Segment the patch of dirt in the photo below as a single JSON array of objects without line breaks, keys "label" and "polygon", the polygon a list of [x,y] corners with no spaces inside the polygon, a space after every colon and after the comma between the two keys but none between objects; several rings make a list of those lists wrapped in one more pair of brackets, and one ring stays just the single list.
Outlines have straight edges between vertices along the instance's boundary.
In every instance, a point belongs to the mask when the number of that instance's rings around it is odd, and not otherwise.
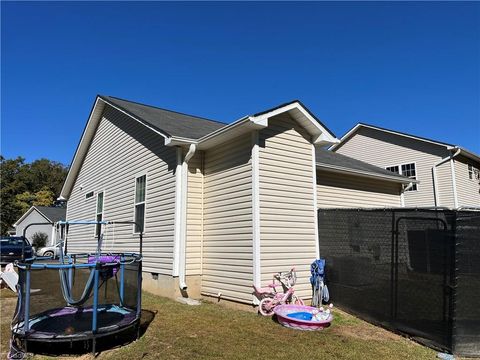
[{"label": "patch of dirt", "polygon": [[339,335],[349,337],[356,338],[364,340],[377,340],[375,341],[384,340],[393,340],[398,341],[402,337],[391,332],[375,326],[368,324],[359,325],[351,326],[344,325],[333,328],[331,331]]}]

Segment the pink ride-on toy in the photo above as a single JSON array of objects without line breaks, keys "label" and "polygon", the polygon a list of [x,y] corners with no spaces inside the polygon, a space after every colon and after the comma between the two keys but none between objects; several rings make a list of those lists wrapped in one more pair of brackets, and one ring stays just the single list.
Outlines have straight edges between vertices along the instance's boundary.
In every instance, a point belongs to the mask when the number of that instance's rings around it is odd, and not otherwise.
[{"label": "pink ride-on toy", "polygon": [[[274,313],[275,306],[287,304],[304,305],[304,301],[296,295],[293,287],[296,282],[296,274],[294,266],[288,273],[280,272],[274,275],[272,283],[267,285],[267,287],[257,288],[254,284],[253,286],[257,294],[261,299],[259,306],[259,312],[264,316],[272,316]],[[282,286],[282,292],[277,291],[277,287]]]}]

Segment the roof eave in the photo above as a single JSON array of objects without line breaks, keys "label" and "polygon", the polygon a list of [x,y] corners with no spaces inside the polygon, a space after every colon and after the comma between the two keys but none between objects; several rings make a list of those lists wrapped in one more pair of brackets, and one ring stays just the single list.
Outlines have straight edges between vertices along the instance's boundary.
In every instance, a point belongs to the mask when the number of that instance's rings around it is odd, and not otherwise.
[{"label": "roof eave", "polygon": [[399,136],[410,138],[419,141],[430,143],[436,145],[445,147],[450,150],[456,147],[451,144],[436,141],[400,132],[379,127],[363,123],[358,123],[340,138],[340,142],[329,147],[329,150],[333,151],[337,148],[346,140],[350,137],[362,127],[393,134]]},{"label": "roof eave", "polygon": [[456,148],[452,148],[452,152],[459,150],[459,152],[457,156],[459,155],[463,155],[463,156],[480,163],[480,156],[472,152],[460,147],[454,147]]},{"label": "roof eave", "polygon": [[268,126],[268,119],[279,114],[287,112],[312,135],[313,143],[316,145],[322,146],[339,143],[340,140],[336,138],[334,134],[327,128],[302,104],[298,101],[294,101],[283,106],[275,108],[271,110],[252,117],[257,121],[267,121],[266,125]]},{"label": "roof eave", "polygon": [[392,176],[365,171],[347,168],[339,166],[335,166],[330,164],[317,163],[316,164],[317,169],[344,174],[345,173],[351,174],[362,177],[380,179],[386,181],[394,182],[403,184],[418,183],[420,181],[405,177],[405,178],[400,177],[396,176]]},{"label": "roof eave", "polygon": [[48,221],[52,223],[52,221],[42,212],[35,206],[32,206],[11,226],[15,227],[19,225],[18,224],[22,222],[27,216],[35,210]]},{"label": "roof eave", "polygon": [[[311,134],[314,145],[323,146],[337,143],[340,141],[312,115],[301,103],[295,101],[282,106],[278,107],[271,110],[250,116],[246,116],[197,140],[198,150],[203,150],[211,147],[251,131],[262,129],[268,127],[268,123],[269,119],[279,114],[287,112]],[[175,143],[171,140],[169,144],[176,144],[183,145],[179,142]]]},{"label": "roof eave", "polygon": [[151,126],[144,121],[122,108],[112,103],[107,99],[101,95],[97,95],[87,122],[76,150],[63,186],[61,191],[60,196],[68,200],[76,178],[78,174],[91,142],[94,136],[104,110],[106,104],[108,105],[129,117],[163,137],[164,139],[168,139],[170,135]]}]

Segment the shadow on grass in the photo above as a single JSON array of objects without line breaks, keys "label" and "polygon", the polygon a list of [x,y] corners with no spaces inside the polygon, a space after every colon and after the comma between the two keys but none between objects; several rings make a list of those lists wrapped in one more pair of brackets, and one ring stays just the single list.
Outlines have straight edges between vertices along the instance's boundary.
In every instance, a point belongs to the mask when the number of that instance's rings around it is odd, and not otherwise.
[{"label": "shadow on grass", "polygon": [[[142,309],[139,326],[126,329],[115,334],[106,335],[96,339],[96,351],[97,355],[102,352],[108,350],[121,347],[130,343],[143,336],[154,319],[158,311],[153,311]],[[92,340],[81,339],[67,342],[61,342],[47,341],[37,342],[29,341],[27,345],[27,349],[29,353],[51,356],[70,355],[79,355],[88,353],[92,351]]]}]

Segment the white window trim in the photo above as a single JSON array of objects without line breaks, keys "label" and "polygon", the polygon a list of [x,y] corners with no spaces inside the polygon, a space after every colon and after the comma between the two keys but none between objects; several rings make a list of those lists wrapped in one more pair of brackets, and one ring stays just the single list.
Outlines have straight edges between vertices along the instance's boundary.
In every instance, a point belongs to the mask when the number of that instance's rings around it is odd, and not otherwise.
[{"label": "white window trim", "polygon": [[[414,164],[415,168],[415,178],[412,179],[418,181],[418,172],[417,163],[415,162],[405,162],[407,163],[396,164],[385,166],[385,169],[388,170],[388,168],[393,167],[398,167],[399,171],[399,173],[397,174],[405,176],[402,171],[402,166],[407,165]],[[415,184],[416,188],[415,190],[410,190],[407,192],[418,192],[419,190],[419,184],[417,183]]]},{"label": "white window trim", "polygon": [[[84,198],[85,202],[87,202],[93,199],[94,197],[95,199],[95,191],[89,191],[84,194]],[[88,193],[93,193],[93,195],[92,196],[87,198],[87,194],[90,194]]]},{"label": "white window trim", "polygon": [[[142,234],[144,235],[146,232],[146,215],[147,205],[148,193],[147,189],[148,173],[146,172],[140,172],[134,179],[134,183],[133,204],[133,220],[131,221],[135,222],[136,206],[143,203],[145,205],[144,208],[144,219],[143,230]],[[145,198],[143,202],[137,203],[136,202],[136,189],[137,179],[144,176],[145,176]],[[133,234],[136,235],[140,234],[139,232],[135,232],[135,224],[133,224],[132,231]]]},{"label": "white window trim", "polygon": [[[99,213],[97,212],[98,208],[98,195],[102,193],[103,193],[103,197],[102,212],[102,222],[105,218],[105,198],[106,200],[105,191],[103,190],[99,190],[101,191],[94,192],[95,202],[95,216],[94,218],[96,222],[97,216]],[[98,237],[97,236],[96,231],[97,225],[95,225],[94,228],[94,238]]]},{"label": "white window trim", "polygon": [[[468,163],[467,166],[468,180],[472,181],[474,182],[479,180],[480,174],[480,169],[476,168],[473,164]],[[470,175],[471,173],[472,177],[470,179]]]}]

